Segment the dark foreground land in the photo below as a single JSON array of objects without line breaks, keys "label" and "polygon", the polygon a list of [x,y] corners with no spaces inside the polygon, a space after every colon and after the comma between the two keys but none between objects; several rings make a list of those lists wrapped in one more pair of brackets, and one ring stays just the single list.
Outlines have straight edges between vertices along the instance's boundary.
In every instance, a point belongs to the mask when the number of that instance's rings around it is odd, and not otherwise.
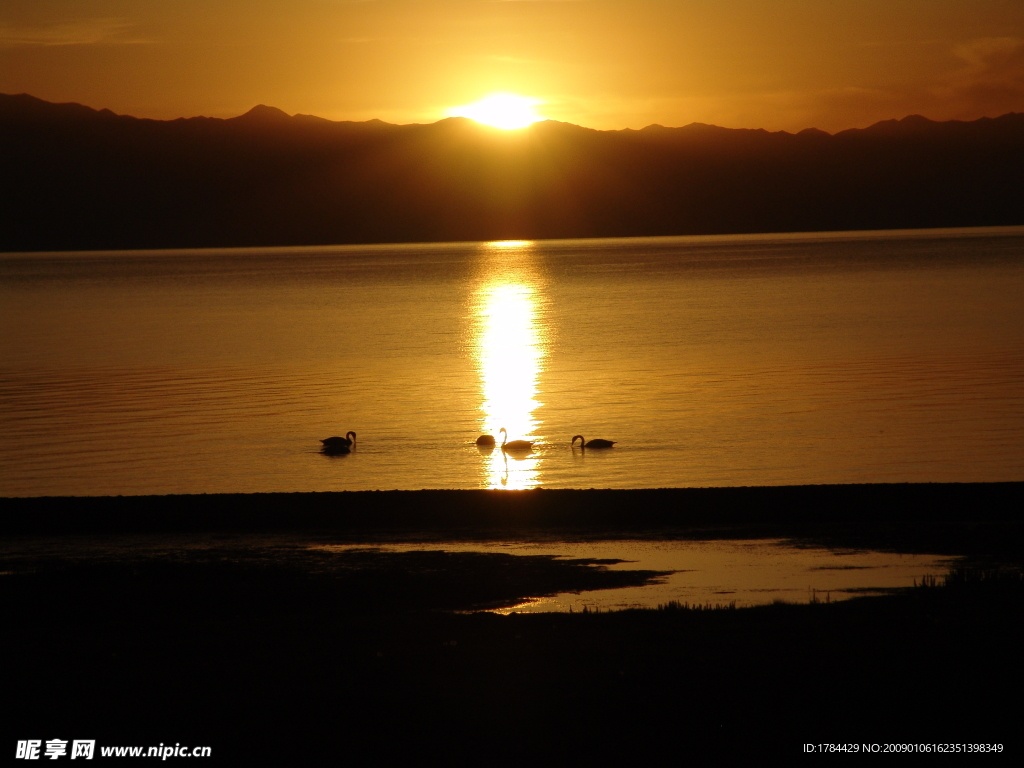
[{"label": "dark foreground land", "polygon": [[[1024,484],[871,486],[653,491],[426,492],[89,499],[7,499],[0,514],[5,697],[13,710],[3,725],[6,751],[19,739],[96,739],[98,745],[210,745],[214,762],[304,765],[324,761],[360,765],[404,759],[415,764],[614,763],[732,756],[797,758],[806,743],[1002,743],[1002,758],[1020,759],[1024,636]],[[886,596],[839,603],[714,610],[669,606],[657,611],[501,616],[472,610],[515,603],[525,596],[641,584],[657,573],[602,570],[600,562],[468,553],[310,550],[309,544],[550,536],[558,538],[792,537],[830,544],[961,555],[966,559],[945,581]]]}]

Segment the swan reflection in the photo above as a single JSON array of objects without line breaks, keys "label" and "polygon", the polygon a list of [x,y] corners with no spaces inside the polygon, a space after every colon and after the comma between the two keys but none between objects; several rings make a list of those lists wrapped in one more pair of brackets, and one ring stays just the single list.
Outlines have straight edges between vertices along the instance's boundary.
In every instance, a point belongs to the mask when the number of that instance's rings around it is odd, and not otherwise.
[{"label": "swan reflection", "polygon": [[[542,322],[540,316],[542,282],[535,261],[532,243],[520,240],[485,244],[480,253],[481,277],[473,302],[475,356],[481,384],[480,428],[486,434],[504,431],[525,439],[517,442],[536,443],[539,423],[534,413],[540,404],[538,382],[545,354]],[[485,458],[482,485],[489,488],[527,489],[537,486],[540,458],[535,454],[524,456],[512,455],[517,460],[514,470],[509,474],[503,450]]]}]

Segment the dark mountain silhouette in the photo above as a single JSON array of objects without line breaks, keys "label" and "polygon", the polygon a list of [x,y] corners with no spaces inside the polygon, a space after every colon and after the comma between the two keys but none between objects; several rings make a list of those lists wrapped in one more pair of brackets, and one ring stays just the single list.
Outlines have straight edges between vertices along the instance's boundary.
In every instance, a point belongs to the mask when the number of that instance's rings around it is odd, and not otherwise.
[{"label": "dark mountain silhouette", "polygon": [[794,134],[693,124],[676,129],[653,125],[641,130],[598,131],[549,120],[512,133],[491,129],[459,117],[423,125],[394,125],[378,121],[336,122],[261,105],[234,119],[143,120],[73,104],[51,104],[26,95],[0,95],[0,187],[3,196],[1,250],[144,248],[663,235],[1024,224],[1024,113],[967,122],[933,122],[917,115],[831,135],[813,128]]},{"label": "dark mountain silhouette", "polygon": [[274,124],[281,125],[291,122],[291,118],[288,114],[277,108],[260,104],[254,107],[246,113],[230,120],[236,123],[243,124],[258,125],[270,125]]}]

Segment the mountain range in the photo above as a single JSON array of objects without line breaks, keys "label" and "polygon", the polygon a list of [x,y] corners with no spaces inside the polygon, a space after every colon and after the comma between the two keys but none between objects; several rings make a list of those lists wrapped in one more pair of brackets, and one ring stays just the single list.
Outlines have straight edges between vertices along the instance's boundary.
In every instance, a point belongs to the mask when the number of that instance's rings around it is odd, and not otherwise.
[{"label": "mountain range", "polygon": [[1024,224],[1024,113],[967,121],[934,122],[917,115],[832,134],[810,129],[796,133],[724,128],[696,123],[675,129],[654,125],[638,130],[600,131],[548,120],[517,131],[501,131],[458,117],[430,124],[396,125],[379,121],[337,122],[260,105],[236,118],[141,119],[75,104],[52,104],[27,95],[0,95],[0,251],[250,246],[669,235],[942,227]]}]

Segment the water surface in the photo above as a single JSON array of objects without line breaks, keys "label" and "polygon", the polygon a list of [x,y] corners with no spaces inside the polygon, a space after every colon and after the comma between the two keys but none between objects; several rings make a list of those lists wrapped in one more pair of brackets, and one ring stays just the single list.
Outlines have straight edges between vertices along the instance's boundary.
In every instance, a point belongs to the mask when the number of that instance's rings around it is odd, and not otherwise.
[{"label": "water surface", "polygon": [[[1024,228],[1004,229],[191,251],[0,255],[0,496],[451,488],[619,488],[923,481],[1024,480]],[[503,426],[511,438],[536,442],[530,454],[481,453],[472,441]],[[359,433],[356,450],[345,456],[322,456],[318,439],[350,430]],[[568,443],[578,433],[619,441],[612,450],[583,452]]]},{"label": "water surface", "polygon": [[[494,611],[503,614],[518,612],[524,613],[655,608],[673,601],[689,605],[750,607],[778,602],[797,603],[838,601],[860,596],[877,595],[910,587],[928,578],[939,578],[948,572],[952,559],[934,555],[892,553],[852,549],[840,550],[767,540],[673,540],[669,541],[619,540],[584,542],[551,541],[535,542],[410,543],[380,547],[387,551],[433,551],[501,553],[520,555],[553,555],[560,558],[620,561],[603,566],[615,570],[671,571],[670,575],[644,586],[565,593],[528,599],[518,605]],[[322,545],[314,548],[337,552],[346,549],[348,545]]]}]

